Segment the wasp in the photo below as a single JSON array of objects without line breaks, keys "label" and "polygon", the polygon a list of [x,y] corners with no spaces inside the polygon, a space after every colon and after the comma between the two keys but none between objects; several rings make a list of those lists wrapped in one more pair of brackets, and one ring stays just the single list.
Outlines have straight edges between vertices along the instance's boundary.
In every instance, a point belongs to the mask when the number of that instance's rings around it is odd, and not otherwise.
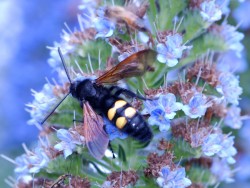
[{"label": "wasp", "polygon": [[137,15],[134,13],[130,11],[125,9],[124,7],[118,6],[109,6],[108,8],[107,6],[104,12],[104,15],[109,18],[113,20],[118,23],[125,23],[130,27],[134,29],[135,29],[146,32],[148,31],[148,29],[142,18],[141,18]]},{"label": "wasp", "polygon": [[[81,77],[76,78],[74,81],[71,80],[59,47],[58,50],[60,56],[66,73],[70,83],[69,92],[62,100],[63,100],[70,94],[76,99],[78,100],[83,109],[83,131],[86,142],[86,145],[91,155],[98,159],[102,158],[109,144],[109,137],[105,131],[105,127],[103,117],[107,118],[113,125],[117,127],[120,131],[125,133],[137,140],[144,143],[150,142],[152,135],[151,130],[141,114],[125,100],[118,95],[123,94],[144,99],[146,99],[137,95],[131,91],[117,86],[108,87],[103,84],[113,84],[122,79],[142,75],[150,68],[150,64],[155,61],[156,52],[152,50],[148,49],[137,52],[128,57],[106,72],[95,80],[89,78]],[[53,112],[45,118],[42,122],[43,124],[46,120]]]},{"label": "wasp", "polygon": [[144,16],[148,8],[148,4],[146,2],[136,9],[134,5],[129,5],[133,7],[130,7],[135,9],[135,12],[131,11],[127,8],[126,8],[119,6],[107,6],[104,10],[104,16],[115,22],[119,24],[124,24],[127,26],[128,32],[129,30],[128,28],[133,28],[131,29],[137,30],[148,33],[149,37],[151,43],[154,44],[154,42],[151,31],[150,30],[145,22],[145,20],[143,20],[143,16]]}]

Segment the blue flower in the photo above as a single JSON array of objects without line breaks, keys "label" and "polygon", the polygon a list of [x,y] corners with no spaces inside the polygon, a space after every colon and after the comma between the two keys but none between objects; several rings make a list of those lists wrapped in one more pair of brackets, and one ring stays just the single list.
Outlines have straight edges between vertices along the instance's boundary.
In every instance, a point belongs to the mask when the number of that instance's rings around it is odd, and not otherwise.
[{"label": "blue flower", "polygon": [[26,153],[16,158],[15,161],[16,165],[17,165],[14,171],[19,176],[17,177],[21,178],[29,174],[29,173],[31,174],[38,173],[40,170],[41,169],[47,166],[47,165],[50,161],[50,159],[44,150],[43,146],[40,145],[36,147],[34,151],[31,151],[27,150]]},{"label": "blue flower", "polygon": [[61,36],[61,41],[60,43],[56,42],[54,42],[54,46],[52,47],[47,47],[50,51],[50,57],[47,62],[48,62],[49,66],[56,72],[64,72],[63,78],[59,76],[59,79],[58,79],[62,84],[66,82],[68,82],[68,80],[65,73],[65,70],[63,69],[61,59],[58,53],[58,47],[60,47],[63,57],[66,58],[70,55],[69,54],[73,53],[77,46],[69,41],[72,39],[72,33],[69,33],[64,30],[63,29]]},{"label": "blue flower", "polygon": [[240,57],[241,55],[241,53],[244,48],[243,44],[240,41],[244,38],[244,34],[237,31],[235,27],[230,25],[225,25],[224,24],[223,29],[221,32],[221,37],[222,35],[224,39],[230,50],[235,50],[238,56]]},{"label": "blue flower", "polygon": [[17,177],[21,177],[29,173],[29,162],[27,158],[27,155],[26,154],[22,154],[22,155],[17,157],[15,160],[16,166],[14,170],[14,172],[19,176]]},{"label": "blue flower", "polygon": [[240,129],[242,126],[241,112],[241,109],[239,107],[235,106],[232,106],[228,109],[227,114],[224,120],[225,125],[226,125],[234,129]]},{"label": "blue flower", "polygon": [[231,156],[233,156],[237,154],[237,151],[235,147],[234,146],[234,138],[235,138],[234,136],[230,136],[224,135],[222,141],[221,146],[222,144],[222,148],[217,154],[218,156],[222,158],[226,158],[225,159],[229,164],[233,164],[235,163],[235,159]]},{"label": "blue flower", "polygon": [[216,134],[210,134],[204,141],[202,146],[202,150],[204,154],[204,155],[208,156],[212,156],[217,153],[222,149],[221,143],[221,139],[220,135]]},{"label": "blue flower", "polygon": [[151,114],[151,112],[155,109],[159,107],[158,99],[154,99],[156,100],[146,100],[144,103],[145,108],[142,113],[147,113]]},{"label": "blue flower", "polygon": [[97,2],[92,0],[82,0],[82,4],[77,7],[81,10],[82,13],[80,17],[79,15],[79,24],[82,29],[85,29],[90,27],[94,18],[96,17],[96,14]]},{"label": "blue flower", "polygon": [[196,148],[201,146],[203,143],[205,138],[207,137],[208,133],[210,133],[211,129],[208,127],[198,127],[196,128],[190,131],[193,131],[191,132],[190,133],[190,143],[192,148]]},{"label": "blue flower", "polygon": [[234,73],[239,72],[237,73],[245,72],[248,68],[248,64],[244,52],[240,57],[238,56],[237,55],[235,51],[231,50],[228,51],[220,55],[216,66],[217,70],[221,71],[222,72],[230,72]]},{"label": "blue flower", "polygon": [[123,139],[127,138],[128,135],[127,134],[122,132],[114,125],[110,122],[107,118],[103,117],[104,122],[105,126],[105,130],[106,132],[109,136],[109,140],[112,140],[118,138]]},{"label": "blue flower", "polygon": [[171,171],[171,170],[168,166],[164,166],[159,173],[160,177],[158,177],[156,181],[159,186],[165,188],[182,188],[187,187],[191,185],[191,183],[190,179],[186,178],[185,168],[179,168]]},{"label": "blue flower", "polygon": [[165,112],[162,108],[157,108],[152,111],[151,110],[150,116],[148,120],[148,123],[151,125],[158,125],[160,130],[161,131],[165,131],[169,130],[170,126],[170,121],[167,117],[166,113]]},{"label": "blue flower", "polygon": [[35,147],[35,151],[28,155],[27,158],[31,167],[29,170],[29,173],[38,173],[42,168],[46,167],[50,160],[46,153],[45,153],[44,149],[38,146],[36,149]]},{"label": "blue flower", "polygon": [[177,102],[176,103],[176,98],[174,94],[170,93],[161,95],[160,96],[158,100],[159,107],[163,109],[165,112],[165,116],[169,119],[173,119],[176,114],[176,111],[181,110],[183,106],[181,103]]},{"label": "blue flower", "polygon": [[166,63],[169,67],[173,67],[174,66],[178,63],[178,59],[182,57],[183,50],[192,48],[189,46],[182,45],[183,40],[181,35],[178,33],[177,33],[170,35],[166,36],[166,42],[157,44],[157,50],[158,54],[157,57],[158,61],[162,63]]},{"label": "blue flower", "polygon": [[206,1],[203,1],[200,5],[200,10],[201,8],[200,13],[201,15],[204,20],[210,22],[214,22],[220,20],[222,16],[222,12],[220,8],[216,3],[215,0],[210,0]]},{"label": "blue flower", "polygon": [[27,123],[31,125],[41,121],[48,112],[50,111],[52,105],[53,106],[55,104],[56,100],[54,93],[53,95],[53,90],[51,85],[49,84],[45,84],[42,90],[43,91],[38,92],[34,90],[31,90],[33,94],[34,98],[34,100],[30,103],[26,104],[27,107],[29,107],[29,109],[25,109],[30,113],[31,119]]},{"label": "blue flower", "polygon": [[204,115],[207,109],[211,104],[207,102],[207,101],[204,95],[200,93],[197,93],[191,98],[188,105],[183,105],[182,111],[183,110],[185,114],[191,118],[196,118],[200,117]]},{"label": "blue flower", "polygon": [[177,102],[176,103],[176,98],[174,94],[170,93],[166,94],[161,94],[158,99],[150,101],[147,101],[143,104],[145,104],[145,111],[147,111],[150,115],[149,119],[148,120],[149,124],[154,125],[158,125],[160,130],[161,131],[165,131],[169,130],[170,126],[170,119],[173,119],[175,116],[176,115],[176,111],[181,110],[183,105],[181,103]]},{"label": "blue flower", "polygon": [[241,55],[241,53],[244,48],[243,43],[242,45],[241,41],[244,37],[244,34],[240,32],[237,31],[237,28],[231,25],[225,23],[219,26],[217,25],[211,28],[211,31],[215,34],[222,38],[223,39],[225,43],[225,47],[229,50],[234,50],[239,58]]},{"label": "blue flower", "polygon": [[213,160],[212,165],[210,169],[213,175],[215,175],[216,178],[220,181],[225,181],[226,183],[230,183],[234,182],[234,179],[231,177],[233,177],[233,173],[231,169],[226,160],[217,158],[213,158]]},{"label": "blue flower", "polygon": [[100,37],[103,38],[109,37],[113,35],[115,28],[115,24],[107,19],[106,18],[102,18],[98,17],[94,19],[93,23],[95,28],[97,32],[97,33],[95,37],[96,39]]},{"label": "blue flower", "polygon": [[64,129],[61,129],[57,130],[57,136],[61,141],[61,142],[55,145],[54,148],[59,151],[63,151],[65,159],[66,158],[72,154],[76,147],[76,145],[84,145],[84,137],[77,132],[71,129],[68,130]]},{"label": "blue flower", "polygon": [[239,82],[238,77],[237,77],[231,73],[227,72],[228,73],[221,73],[219,77],[219,85],[216,86],[216,90],[223,95],[228,102],[235,105],[238,105],[239,101],[239,95],[243,94],[242,93],[242,89],[239,85]]},{"label": "blue flower", "polygon": [[233,145],[234,145],[234,136],[223,135],[222,133],[213,133],[206,137],[202,146],[202,150],[205,156],[212,156],[216,154],[218,156],[225,159],[229,164],[231,164],[235,163],[235,161],[233,157],[237,152],[237,151]]}]

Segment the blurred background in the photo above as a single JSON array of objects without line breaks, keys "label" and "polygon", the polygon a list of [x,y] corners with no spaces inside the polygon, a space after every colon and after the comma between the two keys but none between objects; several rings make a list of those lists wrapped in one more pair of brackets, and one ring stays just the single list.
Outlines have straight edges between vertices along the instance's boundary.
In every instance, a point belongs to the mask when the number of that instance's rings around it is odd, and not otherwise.
[{"label": "blurred background", "polygon": [[[49,58],[49,51],[45,46],[53,46],[54,41],[60,41],[61,30],[65,28],[64,22],[72,29],[77,25],[77,18],[78,6],[81,0],[76,0],[72,1],[68,0],[38,0],[34,1],[24,0],[1,0],[0,4],[0,80],[0,153],[8,156],[13,159],[24,152],[21,145],[23,143],[30,145],[33,141],[37,140],[38,132],[37,127],[27,125],[27,120],[30,118],[28,113],[25,110],[25,104],[34,100],[30,93],[31,88],[38,91],[42,89],[46,76],[50,79],[54,76],[46,60]],[[0,187],[9,187],[4,182],[4,178],[13,174],[14,165],[1,158],[0,159]]]},{"label": "blurred background", "polygon": [[[46,60],[49,58],[49,51],[45,46],[53,46],[54,41],[60,41],[60,33],[65,27],[64,22],[72,29],[77,26],[77,21],[78,5],[82,2],[78,0],[71,1],[67,0],[62,1],[58,0],[38,0],[34,1],[22,0],[0,0],[0,7],[0,84],[0,153],[8,156],[13,159],[24,152],[21,146],[22,143],[30,144],[37,139],[38,131],[36,127],[27,125],[27,121],[30,115],[25,111],[25,104],[33,100],[30,90],[31,88],[38,91],[42,89],[46,76],[50,79],[54,76]],[[241,104],[243,110],[241,114],[250,114],[250,72],[248,64],[250,56],[250,18],[249,14],[250,10],[250,1],[248,0],[240,4],[236,3],[231,3],[231,8],[230,19],[231,24],[238,25],[240,22],[239,30],[245,34],[244,45],[245,43],[245,51],[241,59],[229,54],[226,56],[233,64],[237,62],[241,66],[236,70],[240,76],[241,84],[244,90],[242,97]],[[235,131],[237,138],[236,144],[239,151],[237,157],[237,168],[241,169],[236,172],[236,183],[225,186],[228,187],[250,187],[250,125],[250,120],[243,121],[243,126],[239,131]],[[0,158],[0,164],[1,168],[0,175],[0,187],[8,187],[3,180],[8,176],[13,174],[14,165]]]}]

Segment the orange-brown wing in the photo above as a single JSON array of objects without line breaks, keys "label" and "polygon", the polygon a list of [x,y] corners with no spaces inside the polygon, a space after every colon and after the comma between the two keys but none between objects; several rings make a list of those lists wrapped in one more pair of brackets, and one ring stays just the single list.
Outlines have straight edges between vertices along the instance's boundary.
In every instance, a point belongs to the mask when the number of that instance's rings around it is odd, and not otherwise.
[{"label": "orange-brown wing", "polygon": [[104,123],[102,117],[95,113],[91,106],[90,106],[88,102],[84,103],[84,122],[83,129],[87,147],[88,147],[90,154],[97,159],[101,159],[103,157],[108,146],[109,140],[108,136],[104,130],[103,125],[104,127]]},{"label": "orange-brown wing", "polygon": [[148,49],[147,50],[143,50],[133,54],[108,71],[98,78],[97,78],[96,82],[97,84],[110,83],[114,83],[124,78],[127,78],[135,76],[140,76],[144,74],[144,73],[155,60],[156,56],[156,52],[152,50]]}]

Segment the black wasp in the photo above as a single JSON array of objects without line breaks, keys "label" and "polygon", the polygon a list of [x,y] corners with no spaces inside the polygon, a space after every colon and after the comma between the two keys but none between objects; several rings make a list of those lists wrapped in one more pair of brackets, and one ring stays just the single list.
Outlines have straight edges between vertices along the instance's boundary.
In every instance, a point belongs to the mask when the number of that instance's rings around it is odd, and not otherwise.
[{"label": "black wasp", "polygon": [[[70,94],[79,101],[83,109],[84,114],[83,131],[87,146],[91,155],[98,159],[103,157],[109,143],[109,139],[107,133],[105,132],[104,125],[103,116],[107,117],[108,120],[121,131],[142,142],[149,142],[152,137],[152,133],[147,123],[139,112],[123,99],[118,96],[123,93],[132,97],[137,97],[142,99],[146,99],[138,96],[129,90],[115,86],[107,87],[102,84],[112,84],[124,78],[143,75],[149,68],[150,63],[154,62],[156,54],[155,51],[148,49],[140,51],[131,55],[109,70],[101,76],[94,80],[82,77],[78,78],[72,82],[70,78],[60,49],[58,50],[60,56],[70,83],[69,93],[64,98],[56,107]],[[46,120],[53,112],[51,112],[42,122],[43,124]]]}]

